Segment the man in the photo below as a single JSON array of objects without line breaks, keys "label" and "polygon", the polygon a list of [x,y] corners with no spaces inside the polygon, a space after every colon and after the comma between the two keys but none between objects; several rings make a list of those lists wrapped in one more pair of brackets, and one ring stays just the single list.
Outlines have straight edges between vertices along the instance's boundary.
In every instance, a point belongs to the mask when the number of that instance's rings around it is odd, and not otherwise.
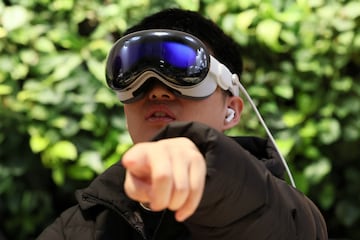
[{"label": "man", "polygon": [[229,138],[222,133],[238,124],[243,107],[243,100],[238,96],[240,84],[239,79],[242,69],[239,47],[213,23],[195,12],[171,9],[154,14],[128,30],[114,45],[107,58],[106,78],[110,87],[115,90],[124,107],[128,129],[134,144],[124,155],[119,163],[114,165],[101,175],[87,188],[76,193],[79,204],[67,210],[37,239],[196,239],[202,240],[221,239],[327,239],[326,227],[323,218],[311,201],[283,180],[284,166],[272,144],[265,140],[247,137]]}]

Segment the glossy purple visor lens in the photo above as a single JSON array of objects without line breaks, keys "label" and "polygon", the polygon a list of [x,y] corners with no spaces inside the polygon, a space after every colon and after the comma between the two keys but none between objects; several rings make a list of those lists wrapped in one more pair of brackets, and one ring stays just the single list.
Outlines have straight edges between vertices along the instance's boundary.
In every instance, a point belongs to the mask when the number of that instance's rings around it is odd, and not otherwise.
[{"label": "glossy purple visor lens", "polygon": [[106,79],[109,86],[114,89],[120,90],[124,89],[134,82],[141,74],[147,71],[154,71],[172,83],[181,86],[192,86],[202,81],[209,70],[209,57],[204,46],[201,42],[190,35],[184,34],[174,31],[166,31],[162,32],[156,31],[144,31],[128,35],[122,38],[115,43],[109,54],[106,69]]}]

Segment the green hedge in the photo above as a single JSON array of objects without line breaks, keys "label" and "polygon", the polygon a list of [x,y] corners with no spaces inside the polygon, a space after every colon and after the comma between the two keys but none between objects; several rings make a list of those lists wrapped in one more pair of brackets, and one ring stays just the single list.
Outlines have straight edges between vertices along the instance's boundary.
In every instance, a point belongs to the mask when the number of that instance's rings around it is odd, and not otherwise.
[{"label": "green hedge", "polygon": [[[158,0],[107,0],[10,0],[0,2],[0,229],[8,239],[32,239],[64,209],[74,203],[73,193],[74,189],[86,186],[89,181],[119,159],[121,155],[131,144],[126,130],[122,108],[115,96],[106,86],[104,78],[104,63],[108,50],[124,29],[136,22],[144,16],[167,7],[179,7],[199,11],[217,22],[224,30],[235,38],[243,48],[245,65],[242,81],[254,99],[288,161],[299,189],[308,195],[320,208],[326,218],[331,237],[343,237],[360,238],[360,231],[357,227],[360,223],[360,161],[360,34],[360,3],[356,0],[301,0],[297,1],[265,0],[224,1],[208,0],[199,1],[181,0],[164,1]],[[228,134],[254,134],[266,136],[248,103],[239,128],[232,130]]]}]

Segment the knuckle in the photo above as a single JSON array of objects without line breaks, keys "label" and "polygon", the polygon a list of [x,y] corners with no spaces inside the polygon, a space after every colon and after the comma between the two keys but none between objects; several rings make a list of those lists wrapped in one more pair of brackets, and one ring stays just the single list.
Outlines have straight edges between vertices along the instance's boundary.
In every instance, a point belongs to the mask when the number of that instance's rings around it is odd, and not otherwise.
[{"label": "knuckle", "polygon": [[159,172],[155,175],[153,175],[152,180],[153,181],[156,183],[165,183],[170,181],[171,179],[171,173],[167,171],[161,171],[163,172]]},{"label": "knuckle", "polygon": [[171,211],[175,211],[178,210],[180,207],[180,203],[178,201],[174,201],[170,203],[168,207],[168,209],[173,210]]},{"label": "knuckle", "polygon": [[188,186],[180,185],[182,186],[177,186],[175,190],[175,195],[176,199],[186,199],[187,197],[190,193],[190,188]]}]

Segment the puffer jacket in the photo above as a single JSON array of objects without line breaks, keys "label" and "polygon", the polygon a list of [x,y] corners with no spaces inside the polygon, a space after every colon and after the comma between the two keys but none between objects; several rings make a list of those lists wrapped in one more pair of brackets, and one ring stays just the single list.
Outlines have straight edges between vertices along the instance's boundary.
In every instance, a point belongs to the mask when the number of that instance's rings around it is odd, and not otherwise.
[{"label": "puffer jacket", "polygon": [[120,163],[114,165],[94,180],[87,189],[76,191],[77,205],[67,210],[39,236],[37,240],[90,239],[123,240],[160,239],[227,240],[243,239],[260,240],[264,239],[285,240],[292,240],[297,239],[304,240],[327,239],[327,231],[323,217],[315,205],[303,194],[289,185],[282,179],[284,168],[274,148],[267,140],[250,137],[243,137],[231,138],[204,125],[197,123],[173,123],[164,128],[153,140],[169,138],[180,136],[187,137],[194,142],[206,159],[207,169],[206,184],[202,199],[198,208],[194,214],[183,223],[176,222],[172,211],[151,212],[144,209],[136,202],[127,197],[123,188],[125,170]]}]

